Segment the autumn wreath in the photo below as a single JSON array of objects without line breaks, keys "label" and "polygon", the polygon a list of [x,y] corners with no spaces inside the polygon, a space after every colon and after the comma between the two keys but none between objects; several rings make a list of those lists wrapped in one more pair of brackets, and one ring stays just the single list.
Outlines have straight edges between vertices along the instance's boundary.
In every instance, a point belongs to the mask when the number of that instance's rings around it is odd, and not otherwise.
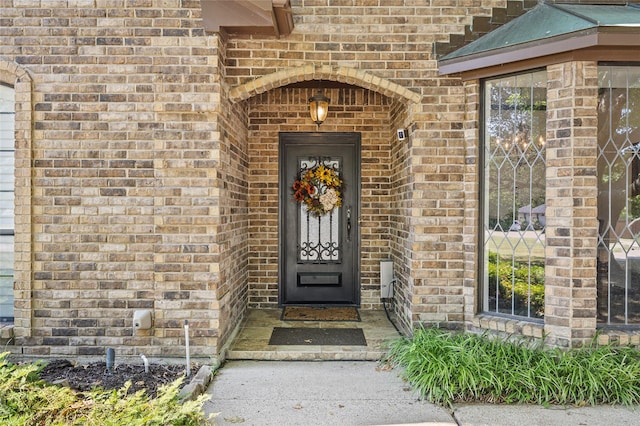
[{"label": "autumn wreath", "polygon": [[343,182],[339,177],[338,172],[329,166],[323,165],[319,165],[314,167],[302,170],[292,185],[294,199],[299,203],[303,203],[307,206],[308,210],[319,216],[323,215],[330,212],[336,207],[340,207],[342,203],[341,191]]}]

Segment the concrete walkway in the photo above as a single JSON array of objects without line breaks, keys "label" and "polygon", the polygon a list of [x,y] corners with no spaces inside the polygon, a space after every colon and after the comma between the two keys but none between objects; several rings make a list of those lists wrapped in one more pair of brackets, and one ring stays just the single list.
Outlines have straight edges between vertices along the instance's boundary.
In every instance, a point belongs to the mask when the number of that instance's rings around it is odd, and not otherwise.
[{"label": "concrete walkway", "polygon": [[588,425],[640,425],[640,412],[621,407],[545,408],[536,406],[465,405],[455,406],[453,411],[418,400],[416,395],[398,376],[398,371],[381,369],[377,362],[355,361],[325,361],[321,362],[295,361],[230,361],[219,370],[208,390],[212,398],[204,406],[206,413],[220,413],[216,418],[216,425],[353,425],[385,425],[398,424],[445,425],[512,425],[516,426],[547,425],[580,426]]}]

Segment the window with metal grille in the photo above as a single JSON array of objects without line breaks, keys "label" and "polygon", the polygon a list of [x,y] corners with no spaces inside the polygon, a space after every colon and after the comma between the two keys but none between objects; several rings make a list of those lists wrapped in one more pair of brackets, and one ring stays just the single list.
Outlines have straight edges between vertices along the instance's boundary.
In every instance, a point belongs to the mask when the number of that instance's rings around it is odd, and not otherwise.
[{"label": "window with metal grille", "polygon": [[599,226],[598,249],[597,297],[598,323],[610,325],[640,325],[640,66],[599,64],[598,127],[598,159],[597,164],[598,186],[598,220]]},{"label": "window with metal grille", "polygon": [[15,123],[15,92],[13,87],[0,84],[0,322],[13,321],[14,313],[13,306],[14,302],[13,287],[14,272],[13,268],[14,262],[14,155],[15,147],[14,135]]},{"label": "window with metal grille", "polygon": [[482,231],[481,274],[482,279],[481,310],[485,312],[538,319],[544,316],[545,212],[545,183],[546,83],[546,71],[536,71],[483,81],[483,158],[481,200]]}]

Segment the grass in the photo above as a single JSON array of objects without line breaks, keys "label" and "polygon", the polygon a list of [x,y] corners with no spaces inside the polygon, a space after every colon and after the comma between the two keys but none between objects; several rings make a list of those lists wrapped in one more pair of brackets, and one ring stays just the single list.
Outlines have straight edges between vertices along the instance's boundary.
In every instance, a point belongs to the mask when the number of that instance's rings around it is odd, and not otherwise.
[{"label": "grass", "polygon": [[601,346],[567,350],[535,348],[520,343],[490,338],[468,333],[449,332],[433,328],[416,329],[413,337],[399,339],[392,344],[387,360],[390,364],[403,369],[405,378],[422,397],[430,402],[447,405],[457,402],[483,402],[512,404],[531,403],[543,405],[577,405],[618,404],[630,406],[640,403],[640,351],[627,347]]},{"label": "grass", "polygon": [[39,379],[38,373],[44,364],[36,363],[16,365],[7,361],[8,353],[0,354],[0,424],[8,426],[37,425],[41,426],[56,425],[95,425],[162,426],[166,425],[183,426],[209,425],[201,406],[206,400],[208,396],[201,396],[194,401],[180,402],[178,396],[181,379],[158,390],[157,398],[149,398],[143,390],[127,396],[127,386],[120,390],[106,391],[98,389],[83,393],[77,393],[68,388],[50,385]]},{"label": "grass", "polygon": [[490,251],[495,252],[504,257],[515,257],[521,259],[544,260],[545,256],[545,235],[535,236],[533,232],[527,231],[521,232],[507,232],[503,233],[497,232],[492,233],[486,244],[486,248]]}]

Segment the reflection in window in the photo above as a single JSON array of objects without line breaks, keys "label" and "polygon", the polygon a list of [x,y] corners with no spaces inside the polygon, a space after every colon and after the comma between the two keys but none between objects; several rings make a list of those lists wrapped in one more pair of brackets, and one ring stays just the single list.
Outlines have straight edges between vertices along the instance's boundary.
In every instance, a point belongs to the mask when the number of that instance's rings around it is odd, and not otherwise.
[{"label": "reflection in window", "polygon": [[483,201],[482,210],[484,247],[482,309],[487,312],[533,318],[542,318],[544,314],[544,259],[546,211],[545,196],[546,71],[534,72],[484,81],[484,135]]},{"label": "reflection in window", "polygon": [[640,324],[640,134],[640,67],[624,66],[608,66],[600,65],[599,70],[598,124],[598,221],[599,225],[597,290],[598,294],[598,322],[602,324],[619,325]]},{"label": "reflection in window", "polygon": [[13,294],[14,234],[14,151],[15,93],[13,88],[0,84],[0,322],[13,320],[13,306],[14,298]]}]

